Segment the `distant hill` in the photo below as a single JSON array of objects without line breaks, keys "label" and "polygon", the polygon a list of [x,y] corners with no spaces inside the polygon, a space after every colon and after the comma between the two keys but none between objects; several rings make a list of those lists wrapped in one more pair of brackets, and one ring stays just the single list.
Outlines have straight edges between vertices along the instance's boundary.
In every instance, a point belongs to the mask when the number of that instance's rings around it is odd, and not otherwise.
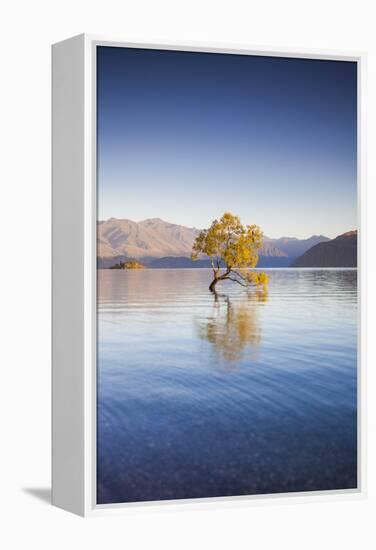
[{"label": "distant hill", "polygon": [[157,218],[152,219],[148,219],[138,223],[127,219],[116,219],[112,218],[98,223],[97,231],[98,247],[98,257],[103,258],[120,257],[120,256],[137,258],[146,257],[181,256],[190,256],[193,241],[198,233],[198,230],[194,228],[189,228],[166,222]]},{"label": "distant hill", "polygon": [[[107,268],[117,263],[136,259],[151,267],[210,267],[210,261],[203,259],[193,263],[190,259],[192,244],[200,230],[166,222],[158,218],[149,219],[139,222],[135,222],[131,220],[111,218],[105,221],[98,222],[97,233],[98,267]],[[312,236],[308,239],[301,239],[284,237],[279,239],[264,238],[264,246],[259,252],[259,267],[286,267],[300,255],[315,244],[328,240],[325,236]]]},{"label": "distant hill", "polygon": [[329,241],[330,239],[322,235],[314,235],[309,238],[305,239],[300,239],[292,237],[284,237],[276,239],[270,239],[267,237],[264,238],[264,243],[266,244],[270,243],[275,247],[284,253],[285,255],[291,259],[296,258],[300,256],[306,251],[315,245],[321,242]]},{"label": "distant hill", "polygon": [[[151,260],[149,259],[143,260],[146,265],[151,268],[210,268],[211,264],[210,260],[204,259],[193,261],[187,257],[164,257]],[[274,257],[270,256],[259,256],[259,261],[256,267],[288,267],[292,261],[286,256],[278,256]]]},{"label": "distant hill", "polygon": [[317,244],[308,250],[301,256],[293,262],[292,267],[357,267],[357,231],[353,230],[343,234],[331,240]]},{"label": "distant hill", "polygon": [[211,266],[210,260],[201,260],[193,261],[187,257],[174,257],[171,256],[149,260],[147,263],[148,267],[153,268],[210,268]]}]

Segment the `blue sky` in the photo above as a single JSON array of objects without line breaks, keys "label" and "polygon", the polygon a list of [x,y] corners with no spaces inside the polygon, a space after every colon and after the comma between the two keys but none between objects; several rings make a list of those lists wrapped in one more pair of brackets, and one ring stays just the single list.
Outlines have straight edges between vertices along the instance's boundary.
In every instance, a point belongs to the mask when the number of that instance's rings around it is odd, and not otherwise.
[{"label": "blue sky", "polygon": [[271,237],[289,236],[304,237],[319,233],[333,237],[357,226],[356,155],[356,64],[351,62],[311,60],[105,47],[99,47],[97,56],[98,160],[98,217],[103,220],[112,217],[140,220],[155,217],[191,227],[206,227],[226,210],[238,214],[244,223],[256,223]]}]

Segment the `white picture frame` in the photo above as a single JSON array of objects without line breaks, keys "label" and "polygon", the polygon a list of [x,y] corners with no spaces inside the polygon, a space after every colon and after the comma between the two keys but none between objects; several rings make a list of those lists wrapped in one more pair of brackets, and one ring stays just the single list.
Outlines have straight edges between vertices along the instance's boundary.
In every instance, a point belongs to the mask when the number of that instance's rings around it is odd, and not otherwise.
[{"label": "white picture frame", "polygon": [[[270,499],[281,502],[302,500],[364,498],[366,491],[366,447],[365,424],[366,401],[365,334],[365,277],[364,260],[365,242],[364,231],[365,223],[362,205],[365,201],[364,150],[364,84],[365,54],[321,51],[272,50],[246,47],[208,44],[135,44],[82,34],[52,46],[52,239],[53,243],[52,260],[53,281],[52,286],[53,309],[52,314],[52,501],[54,505],[82,516],[91,516],[139,506],[231,506],[256,504]],[[174,501],[97,505],[96,500],[96,222],[96,48],[100,46],[126,47],[267,56],[354,61],[358,67],[358,199],[359,233],[358,260],[358,302],[359,306],[358,329],[358,488],[346,490],[214,498]]]}]

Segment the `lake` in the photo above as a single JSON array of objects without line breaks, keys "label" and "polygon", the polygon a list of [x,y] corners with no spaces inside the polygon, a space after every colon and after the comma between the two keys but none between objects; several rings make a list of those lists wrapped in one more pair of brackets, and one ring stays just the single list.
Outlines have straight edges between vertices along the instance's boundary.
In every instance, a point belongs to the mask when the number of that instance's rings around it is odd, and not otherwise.
[{"label": "lake", "polygon": [[98,270],[98,285],[97,503],[107,503],[341,489],[357,487],[357,270],[326,270],[284,269],[266,270],[270,277],[267,291],[249,291],[232,282],[218,283],[218,297],[208,291],[212,271],[203,269]]}]

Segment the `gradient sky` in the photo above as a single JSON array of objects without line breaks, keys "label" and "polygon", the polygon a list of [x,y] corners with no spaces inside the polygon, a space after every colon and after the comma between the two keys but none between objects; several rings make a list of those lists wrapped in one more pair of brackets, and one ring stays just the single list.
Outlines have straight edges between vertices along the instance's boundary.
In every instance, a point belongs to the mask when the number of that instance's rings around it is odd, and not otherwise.
[{"label": "gradient sky", "polygon": [[97,52],[98,160],[98,219],[127,218],[137,221],[155,217],[190,227],[206,227],[226,210],[238,214],[244,223],[257,223],[269,237],[291,236],[307,237],[313,234],[322,234],[333,237],[357,226],[356,154],[357,68],[354,62],[309,60],[256,56],[196,53],[110,47],[99,47]]}]

